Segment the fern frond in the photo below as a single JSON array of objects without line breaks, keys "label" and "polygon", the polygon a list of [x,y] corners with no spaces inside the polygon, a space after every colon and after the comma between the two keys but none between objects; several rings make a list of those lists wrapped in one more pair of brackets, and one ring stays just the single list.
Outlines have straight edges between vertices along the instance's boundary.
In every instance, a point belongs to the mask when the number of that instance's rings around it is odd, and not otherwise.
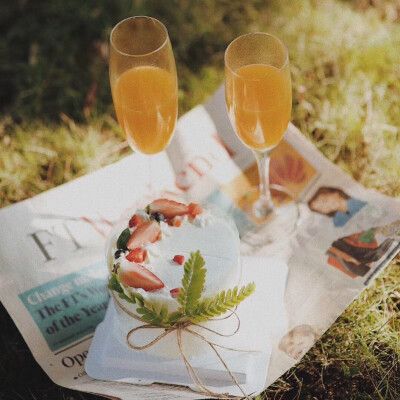
[{"label": "fern frond", "polygon": [[134,293],[131,295],[133,295],[135,299],[137,304],[141,307],[145,306],[144,305],[144,299],[142,295],[138,293]]},{"label": "fern frond", "polygon": [[200,299],[204,288],[206,273],[205,264],[204,260],[199,251],[191,253],[189,260],[184,264],[184,275],[177,299],[181,307],[176,311],[169,314],[167,305],[160,307],[153,303],[145,301],[141,294],[132,292],[126,293],[120,282],[117,274],[113,273],[110,278],[108,286],[109,289],[116,292],[120,298],[130,303],[139,305],[135,311],[139,314],[142,321],[154,325],[165,327],[169,327],[178,323],[190,321],[195,324],[206,322],[209,318],[217,317],[224,314],[238,305],[246,298],[254,292],[255,288],[254,282],[240,288],[240,290],[236,285],[233,289],[223,290],[212,298]]},{"label": "fern frond", "polygon": [[132,298],[128,296],[124,293],[119,293],[118,295],[120,299],[124,300],[130,303],[135,304],[136,302],[135,298],[133,296]]},{"label": "fern frond", "polygon": [[239,290],[236,285],[233,290],[229,289],[227,292],[223,291],[218,294],[212,300],[206,299],[199,303],[189,316],[190,322],[196,323],[203,322],[211,318],[220,316],[224,314],[229,310],[234,308],[254,292],[255,288],[255,283],[253,282],[245,286],[244,286]]},{"label": "fern frond", "polygon": [[123,290],[120,284],[117,274],[113,273],[110,278],[109,280],[108,287],[109,290],[115,291],[118,293],[123,293]]},{"label": "fern frond", "polygon": [[169,325],[173,325],[173,324],[178,322],[178,321],[184,317],[185,317],[181,312],[177,311],[168,315],[167,320]]},{"label": "fern frond", "polygon": [[[108,285],[108,289],[117,293],[118,293],[118,297],[130,303],[135,304],[137,299],[136,300],[135,295],[131,294],[132,295],[127,295],[124,291],[121,285],[117,274],[113,273],[110,278],[109,281]],[[142,296],[138,295],[139,296],[142,298]]]},{"label": "fern frond", "polygon": [[165,306],[158,310],[152,303],[149,307],[145,305],[136,309],[136,312],[141,315],[141,320],[144,322],[154,325],[159,325],[164,326],[165,323],[167,319],[168,310]]},{"label": "fern frond", "polygon": [[179,310],[182,314],[189,313],[196,308],[200,300],[202,292],[204,288],[206,273],[206,269],[204,268],[205,262],[199,251],[191,253],[189,260],[184,265],[184,275],[182,281],[182,287],[180,288],[180,292],[177,299],[181,306]]}]

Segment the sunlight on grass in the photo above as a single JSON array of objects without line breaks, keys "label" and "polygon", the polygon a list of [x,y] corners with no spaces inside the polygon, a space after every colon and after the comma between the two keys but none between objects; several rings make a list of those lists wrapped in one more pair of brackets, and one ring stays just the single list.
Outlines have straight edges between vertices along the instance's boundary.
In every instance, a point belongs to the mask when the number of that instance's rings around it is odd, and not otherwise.
[{"label": "sunlight on grass", "polygon": [[[92,172],[121,158],[123,154],[129,153],[127,144],[122,141],[119,126],[113,118],[106,116],[99,118],[88,125],[78,125],[64,115],[63,117],[64,123],[56,125],[46,125],[41,122],[19,125],[15,126],[11,134],[5,134],[0,144],[0,185],[1,201],[4,206],[34,195],[87,173]],[[3,126],[0,122],[0,131],[7,131],[7,120],[3,120]]]},{"label": "sunlight on grass", "polygon": [[330,1],[314,2],[306,1],[296,3],[297,8],[289,1],[279,3],[270,18],[275,32],[282,36],[290,49],[294,95],[293,121],[305,135],[309,137],[328,158],[340,165],[355,178],[368,187],[374,187],[390,195],[400,195],[400,164],[396,156],[400,150],[400,134],[398,125],[400,117],[400,26],[382,21],[378,12],[358,13],[348,5]]}]

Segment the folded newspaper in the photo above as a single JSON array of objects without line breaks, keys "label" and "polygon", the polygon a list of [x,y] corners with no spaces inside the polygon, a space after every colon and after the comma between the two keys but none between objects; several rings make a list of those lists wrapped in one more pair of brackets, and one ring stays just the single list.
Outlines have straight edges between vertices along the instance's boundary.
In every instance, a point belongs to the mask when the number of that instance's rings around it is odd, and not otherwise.
[{"label": "folded newspaper", "polygon": [[[84,364],[96,326],[104,319],[109,299],[106,286],[108,273],[104,253],[105,237],[122,212],[161,192],[168,197],[211,203],[233,217],[240,233],[242,253],[255,256],[269,256],[268,238],[243,211],[251,205],[252,199],[242,200],[258,180],[257,169],[253,155],[235,136],[227,116],[222,88],[205,104],[197,107],[179,119],[175,136],[167,151],[153,157],[151,171],[146,158],[133,154],[114,164],[30,199],[0,210],[0,299],[13,319],[39,364],[55,383],[73,389],[124,399],[185,399],[202,397],[186,388],[155,383],[149,386],[133,385],[127,382],[100,381],[91,378],[85,373]],[[301,212],[301,222],[294,236],[284,239],[275,254],[287,263],[289,270],[283,307],[288,315],[288,324],[272,337],[272,356],[265,382],[265,388],[296,363],[362,290],[366,287],[400,250],[400,201],[364,188],[323,157],[300,133],[294,126],[290,125],[283,141],[272,153],[270,181],[287,187],[298,196]]]}]

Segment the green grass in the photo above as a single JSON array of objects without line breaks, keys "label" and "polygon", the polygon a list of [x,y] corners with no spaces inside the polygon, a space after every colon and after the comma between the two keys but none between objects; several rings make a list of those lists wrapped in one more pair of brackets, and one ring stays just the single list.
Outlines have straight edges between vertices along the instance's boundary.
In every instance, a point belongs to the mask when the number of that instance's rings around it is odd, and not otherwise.
[{"label": "green grass", "polygon": [[372,286],[363,292],[348,308],[306,355],[300,363],[289,371],[271,387],[267,390],[265,399],[361,399],[391,399],[396,400],[400,398],[400,365],[399,361],[400,353],[400,321],[399,317],[400,309],[399,274],[400,260],[399,258],[378,277]]},{"label": "green grass", "polygon": [[[97,2],[96,7],[80,1],[59,2],[47,0],[40,2],[15,2],[0,11],[0,54],[2,61],[0,68],[0,206],[4,207],[109,164],[130,153],[114,117],[107,74],[107,39],[112,25],[130,14],[147,14],[162,19],[169,29],[179,73],[179,105],[181,114],[202,102],[223,82],[223,54],[227,44],[239,34],[253,30],[264,30],[278,34],[289,47],[293,85],[293,107],[292,120],[323,154],[362,184],[392,196],[400,197],[400,51],[400,1],[368,0],[245,1],[233,0],[195,2],[190,0]],[[400,399],[400,258],[396,259],[346,310],[298,365],[289,371],[260,397],[266,399],[395,399]],[[59,388],[50,382],[35,363],[7,314],[1,308],[0,399],[92,399],[96,397]]]}]

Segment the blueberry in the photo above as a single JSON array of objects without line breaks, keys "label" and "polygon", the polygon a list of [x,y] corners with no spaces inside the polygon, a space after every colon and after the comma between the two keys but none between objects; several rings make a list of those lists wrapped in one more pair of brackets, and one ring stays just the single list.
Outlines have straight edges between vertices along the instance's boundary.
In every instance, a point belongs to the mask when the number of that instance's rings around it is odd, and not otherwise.
[{"label": "blueberry", "polygon": [[114,254],[115,259],[118,259],[120,257],[121,253],[124,253],[124,250],[118,249],[120,250],[117,250]]},{"label": "blueberry", "polygon": [[158,222],[165,221],[165,219],[164,214],[160,213],[161,212],[157,212],[153,214],[150,217],[150,219],[155,220]]}]

